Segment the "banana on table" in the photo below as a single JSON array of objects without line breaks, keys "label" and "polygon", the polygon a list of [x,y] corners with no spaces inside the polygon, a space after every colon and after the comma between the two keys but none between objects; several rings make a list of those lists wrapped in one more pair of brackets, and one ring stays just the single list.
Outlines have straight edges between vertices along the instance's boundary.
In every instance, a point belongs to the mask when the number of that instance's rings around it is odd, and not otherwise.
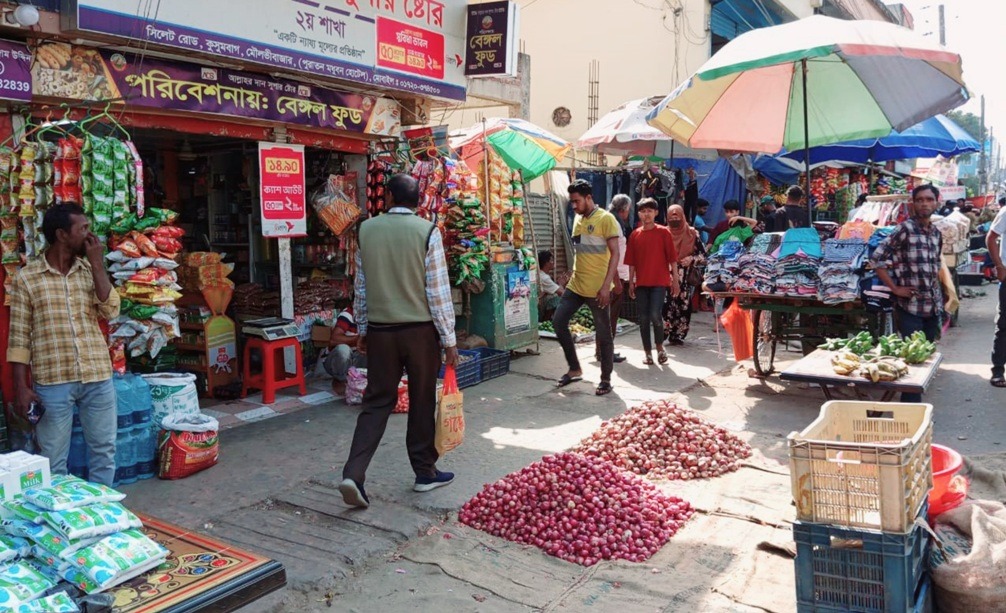
[{"label": "banana on table", "polygon": [[907,362],[899,358],[888,356],[880,356],[865,360],[854,352],[844,350],[835,353],[831,358],[831,362],[834,372],[839,375],[848,376],[858,375],[868,379],[874,383],[884,381],[893,381],[909,373]]}]

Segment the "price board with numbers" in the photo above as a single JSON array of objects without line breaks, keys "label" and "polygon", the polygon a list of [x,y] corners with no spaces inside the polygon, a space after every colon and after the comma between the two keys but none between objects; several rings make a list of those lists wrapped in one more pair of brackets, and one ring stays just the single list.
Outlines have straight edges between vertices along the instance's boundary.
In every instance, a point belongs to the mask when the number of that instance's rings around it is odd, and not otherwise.
[{"label": "price board with numbers", "polygon": [[299,145],[259,142],[260,197],[261,207],[262,233],[265,238],[286,238],[306,235],[306,222],[307,204],[304,165],[304,147]]}]

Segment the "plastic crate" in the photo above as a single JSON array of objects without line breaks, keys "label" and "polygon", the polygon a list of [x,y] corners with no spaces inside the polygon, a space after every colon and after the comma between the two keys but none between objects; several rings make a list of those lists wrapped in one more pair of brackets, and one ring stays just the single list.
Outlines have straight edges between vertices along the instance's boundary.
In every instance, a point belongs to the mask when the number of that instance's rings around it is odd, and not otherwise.
[{"label": "plastic crate", "polygon": [[797,511],[797,519],[801,521],[878,530],[903,534],[909,531],[932,485],[931,459],[932,425],[932,405],[841,401],[831,401],[823,405],[819,416],[804,432],[790,434],[788,438],[792,489]]},{"label": "plastic crate", "polygon": [[479,354],[481,366],[481,381],[486,381],[493,378],[504,376],[509,372],[510,360],[510,355],[509,351],[484,347],[473,349]]},{"label": "plastic crate", "polygon": [[[470,387],[478,384],[482,381],[480,355],[477,350],[459,350],[459,363],[455,370],[459,389]],[[445,367],[441,366],[438,378],[443,379],[445,372]],[[464,362],[466,356],[471,358]]]},{"label": "plastic crate", "polygon": [[[826,525],[796,522],[793,528],[797,551],[795,563],[798,612],[853,611],[868,613],[931,611],[931,596],[927,584],[927,560],[930,542],[929,532],[923,526],[916,526],[908,535],[850,529]],[[920,517],[924,521],[924,508]]]}]

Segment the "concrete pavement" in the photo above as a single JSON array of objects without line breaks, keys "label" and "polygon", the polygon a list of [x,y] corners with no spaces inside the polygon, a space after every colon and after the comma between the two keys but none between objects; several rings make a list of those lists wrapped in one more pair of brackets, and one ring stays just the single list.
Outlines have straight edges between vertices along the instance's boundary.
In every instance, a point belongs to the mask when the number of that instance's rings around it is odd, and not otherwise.
[{"label": "concrete pavement", "polygon": [[[125,488],[131,507],[276,558],[288,566],[289,588],[248,607],[247,611],[412,610],[445,605],[471,611],[562,610],[792,610],[792,561],[765,553],[759,544],[784,541],[791,512],[785,434],[805,427],[817,414],[824,397],[816,388],[748,377],[749,363],[734,365],[727,335],[717,338],[710,313],[697,314],[688,343],[674,351],[669,365],[644,367],[637,334],[618,337],[615,345],[630,361],[615,366],[614,394],[599,399],[592,393],[598,374],[591,345],[580,347],[586,381],[558,391],[552,383],[566,368],[556,343],[543,340],[541,356],[514,359],[510,375],[465,390],[466,443],[441,461],[440,467],[458,473],[455,484],[427,494],[414,494],[404,446],[405,418],[394,414],[368,475],[367,488],[374,504],[366,511],[347,510],[335,489],[352,435],[358,410],[340,403],[317,407],[233,429],[221,435],[221,464],[208,471],[178,482],[147,481]],[[756,452],[751,468],[707,482],[661,484],[662,488],[693,503],[702,512],[646,564],[603,563],[588,570],[457,525],[454,512],[484,485],[553,452],[569,448],[606,420],[645,399],[673,397],[750,441]],[[995,301],[992,290],[987,297],[963,301],[961,323],[943,343],[945,363],[926,400],[937,405],[935,439],[968,454],[999,452],[1003,421],[1001,392],[988,384],[987,360]]]}]

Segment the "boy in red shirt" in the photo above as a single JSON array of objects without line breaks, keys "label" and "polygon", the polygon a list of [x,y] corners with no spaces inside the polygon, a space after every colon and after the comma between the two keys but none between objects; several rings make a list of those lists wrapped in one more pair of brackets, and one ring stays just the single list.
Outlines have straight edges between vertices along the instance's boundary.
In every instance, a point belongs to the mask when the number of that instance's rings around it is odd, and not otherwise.
[{"label": "boy in red shirt", "polygon": [[655,224],[658,208],[657,202],[651,198],[644,198],[637,203],[637,213],[642,225],[631,233],[628,241],[624,263],[630,268],[629,296],[636,300],[643,347],[646,354],[644,364],[653,365],[651,338],[650,331],[658,349],[658,362],[664,364],[669,360],[663,349],[663,327],[662,314],[667,288],[675,288],[677,283],[676,276],[670,273],[678,258],[671,233],[666,227]]}]

